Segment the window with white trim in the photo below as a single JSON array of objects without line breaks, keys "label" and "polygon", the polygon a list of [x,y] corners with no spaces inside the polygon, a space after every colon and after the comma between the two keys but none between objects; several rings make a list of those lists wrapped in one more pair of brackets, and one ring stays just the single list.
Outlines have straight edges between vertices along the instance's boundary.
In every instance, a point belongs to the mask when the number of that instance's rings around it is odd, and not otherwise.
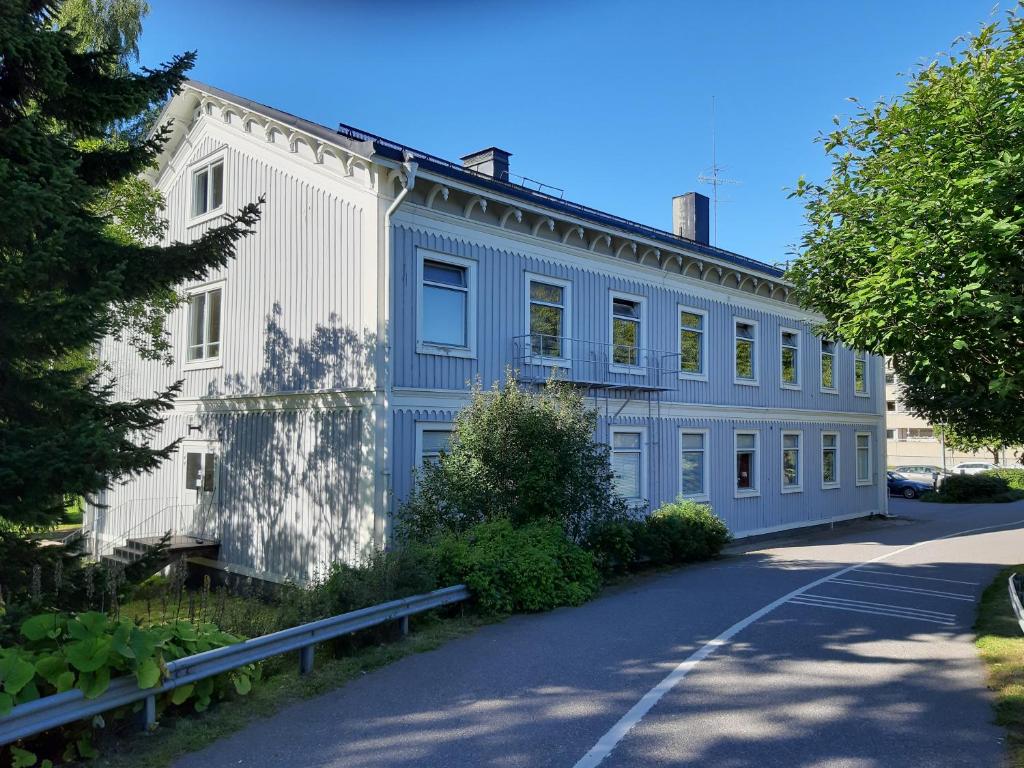
[{"label": "window with white trim", "polygon": [[822,391],[831,392],[837,392],[836,363],[836,342],[831,340],[820,339],[820,387]]},{"label": "window with white trim", "polygon": [[614,485],[617,492],[624,498],[631,501],[639,501],[643,495],[643,430],[611,428],[611,466],[614,476]]},{"label": "window with white trim", "polygon": [[643,305],[640,300],[620,295],[612,294],[611,299],[612,325],[612,363],[620,366],[635,367],[640,366],[640,346],[642,335],[642,309]]},{"label": "window with white trim", "polygon": [[220,159],[201,166],[192,172],[192,216],[196,217],[213,212],[223,207],[224,201],[224,160]]},{"label": "window with white trim", "polygon": [[855,437],[856,443],[856,483],[859,485],[867,485],[872,483],[871,450],[871,434],[858,432]]},{"label": "window with white trim", "polygon": [[823,432],[821,438],[821,465],[822,469],[821,484],[823,489],[839,488],[840,484],[839,477],[839,434],[835,432]]},{"label": "window with white trim", "polygon": [[683,497],[694,499],[706,499],[708,495],[708,472],[707,451],[709,434],[707,430],[683,430],[680,434],[681,458],[681,471],[680,492]]},{"label": "window with white trim", "polygon": [[564,281],[546,277],[527,275],[527,320],[530,338],[529,346],[531,355],[548,358],[561,359],[568,358],[566,333],[568,314],[570,285]]},{"label": "window with white trim", "polygon": [[800,335],[797,330],[786,328],[780,328],[780,358],[781,384],[782,388],[800,389]]},{"label": "window with white trim", "polygon": [[706,329],[707,315],[705,311],[679,306],[679,335],[680,377],[685,378],[706,378]]},{"label": "window with white trim", "polygon": [[215,362],[220,359],[221,351],[223,300],[223,284],[215,286],[207,286],[189,291],[188,312],[188,326],[186,364]]},{"label": "window with white trim", "polygon": [[869,395],[869,356],[867,352],[861,352],[859,351],[855,353],[854,366],[854,391],[856,395],[864,397]]},{"label": "window with white trim", "polygon": [[782,493],[796,492],[802,490],[802,445],[802,433],[798,431],[782,431]]},{"label": "window with white trim", "polygon": [[735,442],[735,492],[736,496],[755,495],[759,494],[758,451],[759,435],[757,431],[737,431],[734,438]]},{"label": "window with white trim", "polygon": [[475,355],[476,309],[475,261],[419,249],[419,280],[418,339],[417,350],[422,353],[467,357]]},{"label": "window with white trim", "polygon": [[186,443],[183,448],[185,469],[184,486],[185,490],[193,491],[199,493],[213,493],[216,489],[217,458],[215,453],[207,447]]},{"label": "window with white trim", "polygon": [[419,432],[419,460],[420,466],[429,465],[437,465],[440,461],[441,456],[450,450],[452,437],[454,429],[450,426],[440,425],[421,425]]},{"label": "window with white trim", "polygon": [[756,346],[757,342],[757,322],[748,320],[734,319],[735,336],[734,351],[734,374],[736,383],[757,384]]}]

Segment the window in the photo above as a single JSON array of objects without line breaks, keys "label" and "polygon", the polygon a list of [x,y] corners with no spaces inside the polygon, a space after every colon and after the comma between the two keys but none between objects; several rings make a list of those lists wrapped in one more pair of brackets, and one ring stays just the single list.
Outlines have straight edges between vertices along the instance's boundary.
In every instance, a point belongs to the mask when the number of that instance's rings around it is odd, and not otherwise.
[{"label": "window", "polygon": [[822,391],[833,392],[837,392],[836,383],[836,342],[829,340],[821,339],[820,364],[820,387]]},{"label": "window", "polygon": [[224,160],[220,160],[204,165],[192,173],[192,216],[197,217],[215,211],[223,206],[224,200],[223,190],[224,184]]},{"label": "window", "polygon": [[897,405],[895,400],[886,400],[886,410],[889,412],[897,412]]},{"label": "window", "polygon": [[706,380],[707,376],[705,367],[706,353],[706,341],[705,328],[707,315],[705,311],[679,306],[679,338],[680,378],[702,379]]},{"label": "window", "polygon": [[757,325],[754,321],[734,319],[735,333],[734,356],[734,365],[735,383],[757,385],[756,354],[756,347]]},{"label": "window", "polygon": [[735,433],[735,456],[736,460],[735,491],[736,496],[750,496],[759,494],[758,469],[757,453],[758,449],[758,433],[754,431]]},{"label": "window", "polygon": [[614,474],[614,484],[617,492],[627,500],[636,501],[642,498],[643,468],[643,430],[612,428],[611,433],[611,468]]},{"label": "window", "polygon": [[839,434],[834,432],[823,432],[821,440],[821,463],[822,469],[821,484],[823,489],[838,488],[840,484],[839,477]]},{"label": "window", "polygon": [[800,335],[798,331],[782,327],[780,331],[780,352],[781,384],[782,388],[800,389]]},{"label": "window", "polygon": [[190,491],[206,493],[213,493],[216,488],[216,470],[217,462],[215,454],[207,447],[199,444],[186,444],[184,448],[185,466],[184,488]]},{"label": "window", "polygon": [[886,429],[886,436],[887,440],[896,440],[896,429]]},{"label": "window", "polygon": [[207,286],[191,291],[188,304],[188,342],[186,358],[186,367],[195,362],[200,367],[206,364],[219,362],[221,350],[223,295],[223,284],[214,287]]},{"label": "window", "polygon": [[530,336],[530,355],[561,360],[570,357],[567,348],[566,330],[569,296],[569,284],[563,281],[545,277],[527,275],[528,306],[527,311],[527,324]]},{"label": "window", "polygon": [[798,492],[802,490],[802,469],[801,452],[802,432],[782,432],[782,493]]},{"label": "window", "polygon": [[708,439],[708,431],[703,429],[698,431],[684,431],[680,432],[681,456],[681,475],[680,492],[682,496],[693,499],[708,499],[708,464],[706,460],[706,454]]},{"label": "window", "polygon": [[417,351],[422,353],[464,357],[475,357],[475,318],[476,314],[475,261],[420,250],[419,264],[419,308],[418,319],[419,327]]},{"label": "window", "polygon": [[894,384],[896,380],[894,372],[888,371],[885,374],[885,384]]},{"label": "window", "polygon": [[869,355],[865,352],[856,352],[854,362],[854,389],[855,395],[863,397],[869,396]]},{"label": "window", "polygon": [[449,452],[453,428],[450,424],[417,423],[417,452],[418,466],[430,464],[435,465],[439,463],[441,454]]},{"label": "window", "polygon": [[870,433],[856,433],[856,481],[857,485],[864,485],[871,484],[872,480],[871,455],[871,437]]},{"label": "window", "polygon": [[612,304],[612,363],[619,366],[636,367],[641,366],[640,347],[642,336],[642,299],[613,294],[611,298]]}]

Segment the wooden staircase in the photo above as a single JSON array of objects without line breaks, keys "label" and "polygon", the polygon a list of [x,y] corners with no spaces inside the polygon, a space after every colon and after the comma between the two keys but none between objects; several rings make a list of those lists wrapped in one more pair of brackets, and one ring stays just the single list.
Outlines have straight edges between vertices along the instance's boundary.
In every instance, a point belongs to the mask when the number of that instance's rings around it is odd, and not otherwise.
[{"label": "wooden staircase", "polygon": [[[182,558],[201,557],[216,559],[219,549],[219,541],[214,539],[182,535],[171,535],[164,556],[154,563],[154,572],[161,570],[166,566]],[[135,562],[158,546],[164,537],[158,536],[127,538],[124,545],[115,547],[111,553],[102,556],[102,562],[111,565],[125,566]]]}]

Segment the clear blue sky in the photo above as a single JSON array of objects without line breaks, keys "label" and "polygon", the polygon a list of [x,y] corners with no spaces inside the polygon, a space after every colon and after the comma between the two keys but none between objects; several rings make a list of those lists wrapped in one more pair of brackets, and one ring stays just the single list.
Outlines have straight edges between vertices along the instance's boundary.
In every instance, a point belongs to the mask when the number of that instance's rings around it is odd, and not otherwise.
[{"label": "clear blue sky", "polygon": [[718,159],[728,177],[743,181],[723,191],[731,201],[719,207],[718,245],[770,263],[785,260],[802,229],[802,206],[785,195],[801,174],[819,180],[828,172],[820,148],[812,140],[836,115],[849,111],[848,95],[868,101],[901,93],[907,72],[992,17],[995,0],[861,0],[857,2],[654,2],[650,0],[570,2],[393,1],[319,2],[152,0],[141,41],[141,64],[156,65],[175,53],[194,48],[199,55],[194,78],[329,126],[345,122],[451,160],[493,144],[512,152],[512,171],[564,188],[566,198],[664,229],[671,229],[671,196],[695,189],[710,194],[695,178],[711,164],[711,97],[717,96]]}]

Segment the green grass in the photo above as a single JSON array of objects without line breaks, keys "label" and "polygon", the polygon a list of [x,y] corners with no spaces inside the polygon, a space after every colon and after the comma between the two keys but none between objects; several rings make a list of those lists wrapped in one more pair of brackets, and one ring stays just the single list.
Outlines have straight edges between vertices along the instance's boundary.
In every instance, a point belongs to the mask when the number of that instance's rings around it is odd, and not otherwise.
[{"label": "green grass", "polygon": [[[251,724],[255,719],[270,716],[289,704],[330,691],[358,676],[413,654],[433,650],[451,640],[470,634],[487,621],[471,615],[445,619],[427,616],[416,621],[410,635],[395,642],[367,647],[340,658],[329,658],[326,646],[318,647],[315,670],[302,678],[295,672],[281,672],[258,683],[250,694],[217,704],[205,713],[165,722],[152,734],[129,733],[97,743],[101,757],[89,762],[90,768],[164,768],[183,754],[200,749]],[[297,669],[297,654],[287,660]]]},{"label": "green grass", "polygon": [[976,644],[988,671],[988,686],[995,694],[996,722],[1007,730],[1007,742],[1011,765],[1017,768],[1024,768],[1024,636],[1011,609],[1006,582],[1013,571],[1024,572],[1024,564],[1004,569],[983,594],[975,626],[977,637]]}]

